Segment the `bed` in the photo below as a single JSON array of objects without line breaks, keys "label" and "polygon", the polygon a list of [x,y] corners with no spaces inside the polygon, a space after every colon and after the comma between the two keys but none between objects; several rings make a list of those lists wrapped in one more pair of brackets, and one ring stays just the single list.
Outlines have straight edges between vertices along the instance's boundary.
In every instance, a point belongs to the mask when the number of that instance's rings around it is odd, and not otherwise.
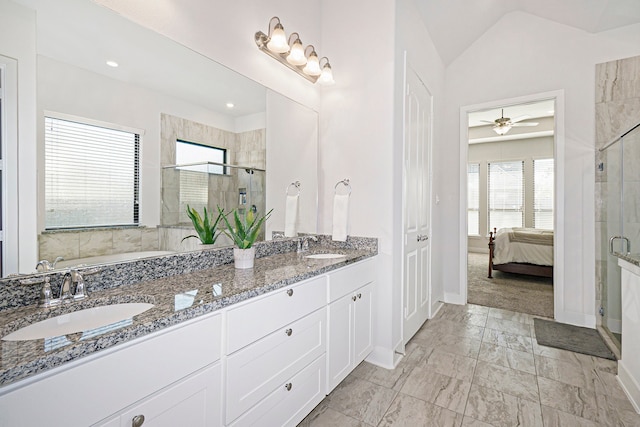
[{"label": "bed", "polygon": [[494,229],[489,235],[489,257],[488,278],[492,278],[492,272],[495,270],[504,272],[553,278],[553,231],[527,228],[503,228],[499,230]]}]

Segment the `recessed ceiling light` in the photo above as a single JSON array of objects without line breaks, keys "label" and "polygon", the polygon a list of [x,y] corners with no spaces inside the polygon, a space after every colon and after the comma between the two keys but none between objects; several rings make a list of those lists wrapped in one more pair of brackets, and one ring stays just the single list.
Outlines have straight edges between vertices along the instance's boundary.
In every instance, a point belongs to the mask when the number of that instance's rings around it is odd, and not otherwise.
[{"label": "recessed ceiling light", "polygon": [[234,104],[229,102],[230,103],[226,103],[226,107],[229,108],[234,108]]},{"label": "recessed ceiling light", "polygon": [[107,61],[106,60],[106,64],[111,67],[115,68],[119,66],[120,65],[116,62],[111,60]]}]

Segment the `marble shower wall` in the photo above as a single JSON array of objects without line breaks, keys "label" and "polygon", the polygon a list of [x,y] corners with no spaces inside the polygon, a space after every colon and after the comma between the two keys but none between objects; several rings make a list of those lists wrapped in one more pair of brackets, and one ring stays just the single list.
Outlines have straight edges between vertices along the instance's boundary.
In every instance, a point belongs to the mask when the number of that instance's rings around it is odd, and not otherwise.
[{"label": "marble shower wall", "polygon": [[[227,150],[227,164],[243,166],[243,168],[229,168],[227,175],[220,175],[172,169],[162,169],[162,201],[161,226],[191,225],[186,213],[186,203],[200,211],[205,205],[214,209],[218,205],[228,210],[245,207],[239,197],[240,189],[246,189],[248,206],[255,205],[259,212],[264,212],[265,201],[264,186],[264,172],[249,174],[244,169],[253,168],[265,169],[266,159],[266,130],[261,129],[239,133],[234,133],[196,122],[162,113],[161,118],[161,165],[175,165],[176,140],[183,140]],[[161,232],[161,242],[173,242],[177,237],[175,231],[165,231]],[[186,183],[188,182],[191,196],[187,195]],[[175,250],[174,245],[170,244],[171,249]]]},{"label": "marble shower wall", "polygon": [[159,247],[159,237],[157,228],[141,227],[117,227],[112,228],[81,230],[67,230],[45,231],[39,235],[39,259],[53,261],[59,256],[67,260],[133,252],[157,251]]},{"label": "marble shower wall", "polygon": [[[606,285],[607,281],[613,284],[616,280],[616,260],[608,255],[608,236],[623,227],[626,236],[640,243],[640,172],[637,166],[640,155],[640,141],[639,130],[626,137],[623,144],[616,144],[602,153],[598,150],[636,125],[640,119],[640,56],[595,65],[596,66],[596,181],[595,185],[596,251],[596,310],[602,305],[613,318],[617,318],[616,307],[610,310],[611,303],[610,299],[618,297],[616,289]],[[619,206],[618,195],[620,184],[624,187],[625,207]],[[601,172],[598,167],[602,162],[605,166]],[[623,207],[623,224],[619,219]],[[624,154],[620,151],[624,145]],[[598,316],[599,325],[602,319]]]}]

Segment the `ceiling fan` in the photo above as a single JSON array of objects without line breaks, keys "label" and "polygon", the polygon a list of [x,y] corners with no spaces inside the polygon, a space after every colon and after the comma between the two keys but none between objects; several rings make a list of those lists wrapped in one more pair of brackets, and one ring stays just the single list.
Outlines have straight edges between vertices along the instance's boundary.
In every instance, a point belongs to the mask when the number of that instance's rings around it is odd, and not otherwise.
[{"label": "ceiling fan", "polygon": [[513,119],[508,117],[504,117],[504,109],[502,109],[501,117],[494,120],[493,122],[485,120],[480,120],[486,123],[493,124],[493,130],[499,135],[504,135],[513,127],[529,127],[536,126],[540,123],[536,122],[519,123],[529,118],[529,116],[527,115],[520,116]]}]

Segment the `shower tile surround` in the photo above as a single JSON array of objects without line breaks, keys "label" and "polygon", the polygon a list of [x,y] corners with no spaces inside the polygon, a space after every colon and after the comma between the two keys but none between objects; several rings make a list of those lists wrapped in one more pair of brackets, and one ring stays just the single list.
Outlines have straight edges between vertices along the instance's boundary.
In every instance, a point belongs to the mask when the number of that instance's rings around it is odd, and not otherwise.
[{"label": "shower tile surround", "polygon": [[[57,350],[45,351],[44,340],[18,341],[0,341],[0,387],[74,360],[78,358],[245,300],[376,255],[378,250],[377,238],[349,237],[346,242],[333,242],[330,236],[318,236],[318,242],[310,242],[310,250],[302,254],[296,253],[297,238],[284,239],[256,243],[256,260],[254,269],[236,270],[232,264],[233,256],[231,247],[175,254],[103,266],[100,272],[84,277],[90,297],[82,302],[49,309],[36,308],[41,285],[22,285],[18,282],[28,276],[3,279],[0,288],[0,337],[29,324],[67,312],[107,304],[133,302],[146,302],[156,305],[153,309],[135,317],[133,324],[89,339],[66,344]],[[327,252],[346,254],[344,258],[321,260],[308,260],[305,255]],[[48,273],[55,296],[62,279],[63,271]],[[179,306],[178,299],[193,300],[183,308]]]},{"label": "shower tile surround", "polygon": [[[607,306],[607,295],[603,290],[608,274],[608,242],[607,219],[618,215],[614,211],[618,208],[607,203],[607,190],[608,176],[617,170],[609,170],[605,153],[598,150],[637,124],[640,116],[640,55],[596,65],[596,129],[595,183],[596,257],[596,313],[601,306]],[[625,181],[628,191],[640,191],[640,178],[637,172],[635,177],[630,177],[625,174]],[[640,210],[633,206],[636,211],[634,223],[625,224],[625,227],[632,230],[636,233],[640,233]],[[637,162],[638,155],[627,158],[626,162]],[[640,141],[634,141],[636,153],[640,150]],[[601,172],[597,167],[602,161],[606,165]],[[602,317],[597,315],[597,324],[602,325]],[[625,167],[625,171],[637,171],[637,168]],[[627,218],[633,217],[626,214]]]},{"label": "shower tile surround", "polygon": [[[219,148],[227,150],[227,164],[260,169],[266,169],[266,129],[260,129],[235,133],[167,114],[161,114],[161,165],[176,165],[176,143],[178,139]],[[226,209],[238,208],[238,188],[251,188],[251,193],[246,195],[260,212],[264,213],[266,205],[264,191],[265,185],[263,172],[251,175],[242,173],[243,169],[231,168],[229,175],[207,174],[205,179],[208,193],[208,206],[220,206]],[[193,180],[203,176],[201,172],[182,171],[174,169],[162,169],[162,201],[161,224],[172,226],[190,223],[180,199],[180,186],[181,174],[190,175]],[[161,247],[162,250],[176,250],[173,248]],[[248,184],[251,177],[251,185]]]}]

